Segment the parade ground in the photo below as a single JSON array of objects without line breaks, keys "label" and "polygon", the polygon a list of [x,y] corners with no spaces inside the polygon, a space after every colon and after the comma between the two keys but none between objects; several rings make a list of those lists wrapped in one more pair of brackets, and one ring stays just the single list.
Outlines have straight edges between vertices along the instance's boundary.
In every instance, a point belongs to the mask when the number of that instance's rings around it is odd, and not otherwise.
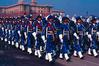
[{"label": "parade ground", "polygon": [[99,66],[99,57],[96,58],[92,56],[89,56],[86,54],[83,55],[85,56],[83,60],[82,60],[77,57],[73,57],[72,55],[71,59],[72,60],[68,62],[64,59],[57,59],[55,63],[51,64],[45,60],[43,59],[45,58],[40,59],[36,57],[32,54],[30,55],[25,51],[23,52],[19,49],[17,49],[13,46],[9,45],[6,43],[2,41],[0,41],[0,66]]}]

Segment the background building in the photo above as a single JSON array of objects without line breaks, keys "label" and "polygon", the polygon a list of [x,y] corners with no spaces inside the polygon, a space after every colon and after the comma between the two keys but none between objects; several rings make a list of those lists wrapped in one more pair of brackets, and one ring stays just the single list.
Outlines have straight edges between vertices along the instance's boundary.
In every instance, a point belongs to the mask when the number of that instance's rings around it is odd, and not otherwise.
[{"label": "background building", "polygon": [[26,14],[30,14],[30,13],[34,15],[35,16],[39,15],[40,14],[44,15],[42,16],[47,16],[49,14],[58,14],[63,13],[64,15],[64,11],[54,10],[53,11],[53,6],[47,5],[41,5],[37,4],[36,0],[31,0],[31,3],[25,3],[24,0],[18,0],[18,3],[13,5],[7,6],[1,6],[0,9],[0,16],[9,16],[7,17],[12,16],[18,16]]}]

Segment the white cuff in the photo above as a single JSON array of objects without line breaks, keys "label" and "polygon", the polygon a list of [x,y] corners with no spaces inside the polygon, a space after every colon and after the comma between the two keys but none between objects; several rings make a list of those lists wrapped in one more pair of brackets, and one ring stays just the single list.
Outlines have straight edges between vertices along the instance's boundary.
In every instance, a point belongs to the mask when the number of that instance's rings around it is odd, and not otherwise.
[{"label": "white cuff", "polygon": [[78,39],[80,38],[78,36],[77,33],[72,34]]},{"label": "white cuff", "polygon": [[95,33],[99,36],[99,32]]},{"label": "white cuff", "polygon": [[7,33],[7,29],[5,29],[6,34]]},{"label": "white cuff", "polygon": [[44,42],[45,40],[45,36],[43,34],[42,38]]},{"label": "white cuff", "polygon": [[36,40],[36,32],[33,32],[32,34]]},{"label": "white cuff", "polygon": [[92,37],[91,34],[88,34],[88,38],[92,41]]},{"label": "white cuff", "polygon": [[61,42],[63,42],[63,35],[61,33],[59,36]]},{"label": "white cuff", "polygon": [[3,26],[2,29],[3,30],[4,30]]},{"label": "white cuff", "polygon": [[88,35],[88,32],[84,33],[87,35]]},{"label": "white cuff", "polygon": [[63,38],[62,34],[60,34],[59,37],[61,40]]},{"label": "white cuff", "polygon": [[20,34],[20,31],[18,29],[18,34]]},{"label": "white cuff", "polygon": [[27,36],[26,32],[24,32],[25,38],[27,38]]}]

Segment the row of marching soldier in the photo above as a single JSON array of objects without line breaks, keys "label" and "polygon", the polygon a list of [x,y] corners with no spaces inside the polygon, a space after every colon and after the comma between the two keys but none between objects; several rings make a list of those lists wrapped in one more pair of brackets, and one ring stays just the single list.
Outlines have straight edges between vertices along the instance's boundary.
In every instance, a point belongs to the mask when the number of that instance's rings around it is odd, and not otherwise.
[{"label": "row of marching soldier", "polygon": [[52,62],[56,60],[56,58],[65,58],[67,61],[70,60],[71,55],[76,56],[77,56],[81,59],[85,58],[84,57],[84,55],[82,54],[87,53],[88,55],[92,55],[96,57],[98,56],[99,46],[99,18],[97,18],[94,16],[92,16],[88,18],[80,17],[81,16],[71,18],[67,16],[61,17],[57,15],[49,15],[46,17],[44,17],[40,15],[35,18],[30,14],[28,15],[26,15],[14,17],[0,17],[0,38],[1,40],[6,42],[11,45],[15,46],[17,48],[21,49],[22,51],[26,51],[30,54],[32,54],[32,53],[39,58],[42,58],[44,54],[45,60],[49,60],[47,61]]}]

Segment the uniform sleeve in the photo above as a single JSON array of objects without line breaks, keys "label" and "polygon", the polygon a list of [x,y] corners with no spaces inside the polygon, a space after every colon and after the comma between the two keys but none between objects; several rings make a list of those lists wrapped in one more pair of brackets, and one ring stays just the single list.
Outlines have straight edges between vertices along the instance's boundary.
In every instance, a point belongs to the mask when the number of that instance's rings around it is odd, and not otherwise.
[{"label": "uniform sleeve", "polygon": [[97,25],[97,30],[99,33],[99,22]]},{"label": "uniform sleeve", "polygon": [[89,25],[89,27],[87,31],[88,31],[88,34],[91,34],[92,29],[92,25]]},{"label": "uniform sleeve", "polygon": [[60,30],[59,34],[63,34],[63,24],[60,24]]},{"label": "uniform sleeve", "polygon": [[72,34],[73,32],[73,34],[77,32],[76,24],[72,21],[70,23],[70,28]]},{"label": "uniform sleeve", "polygon": [[36,32],[36,22],[34,22],[32,23],[33,31],[34,32]]},{"label": "uniform sleeve", "polygon": [[48,23],[46,23],[42,28],[42,35],[46,35],[46,28]]},{"label": "uniform sleeve", "polygon": [[83,24],[85,29],[85,33],[86,32],[90,31],[88,30],[89,28],[89,23],[88,22],[84,22]]}]

